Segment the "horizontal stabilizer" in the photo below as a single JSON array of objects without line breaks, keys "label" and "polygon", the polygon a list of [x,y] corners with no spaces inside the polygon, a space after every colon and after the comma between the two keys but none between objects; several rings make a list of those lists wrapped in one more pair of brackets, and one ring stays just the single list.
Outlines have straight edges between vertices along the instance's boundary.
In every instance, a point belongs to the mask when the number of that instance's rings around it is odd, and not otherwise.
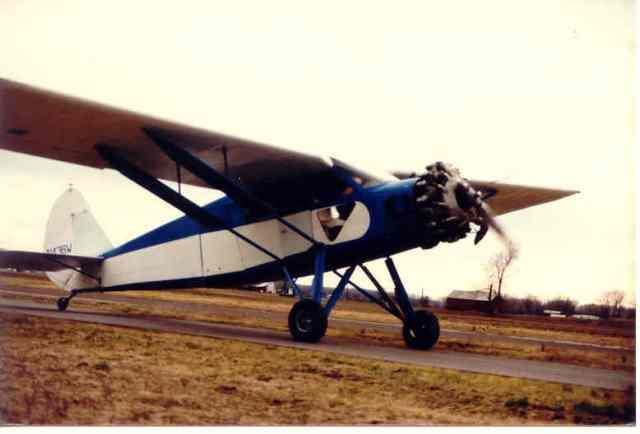
[{"label": "horizontal stabilizer", "polygon": [[89,265],[95,265],[100,264],[104,259],[100,257],[92,257],[59,254],[8,250],[0,250],[0,269],[7,268],[15,269],[19,271],[59,271],[67,269],[77,269]]}]

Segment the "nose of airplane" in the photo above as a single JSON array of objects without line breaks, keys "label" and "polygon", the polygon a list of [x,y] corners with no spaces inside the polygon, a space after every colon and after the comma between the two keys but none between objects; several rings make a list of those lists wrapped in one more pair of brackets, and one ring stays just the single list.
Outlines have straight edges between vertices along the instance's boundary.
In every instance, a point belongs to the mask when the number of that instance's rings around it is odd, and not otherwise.
[{"label": "nose of airplane", "polygon": [[477,227],[475,238],[476,245],[484,237],[490,227],[506,242],[510,243],[505,232],[495,219],[491,210],[485,201],[482,192],[475,190],[460,174],[456,167],[442,162],[437,162],[426,167],[426,172],[419,176],[414,185],[414,191],[416,207],[418,211],[423,238],[423,248],[432,248],[440,242],[455,242],[465,237],[471,230],[472,225]]}]

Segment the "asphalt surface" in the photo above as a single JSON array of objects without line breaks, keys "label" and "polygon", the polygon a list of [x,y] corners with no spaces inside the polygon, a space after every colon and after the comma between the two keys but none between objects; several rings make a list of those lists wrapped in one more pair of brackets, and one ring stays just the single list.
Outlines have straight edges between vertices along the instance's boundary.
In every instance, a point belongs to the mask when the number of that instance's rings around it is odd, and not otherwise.
[{"label": "asphalt surface", "polygon": [[635,384],[635,375],[630,372],[591,368],[557,363],[510,359],[444,351],[418,351],[406,349],[366,344],[340,342],[328,336],[319,344],[305,344],[292,341],[288,333],[269,330],[203,322],[171,319],[163,317],[145,316],[130,316],[98,312],[72,307],[67,312],[59,312],[52,306],[6,299],[0,299],[0,312],[69,320],[157,331],[188,334],[246,341],[250,342],[328,352],[345,355],[426,366],[539,380],[601,388],[623,390]]},{"label": "asphalt surface", "polygon": [[[181,302],[127,296],[123,294],[93,293],[80,295],[74,300],[89,299],[103,302],[122,303],[147,307],[177,310],[191,313],[228,314],[243,316],[248,316],[259,319],[267,319],[287,323],[287,312],[268,311],[238,307],[180,301]],[[541,338],[501,335],[477,332],[442,329],[440,336],[445,338],[510,344],[527,345],[539,347],[543,345],[547,348],[552,348],[606,352],[613,354],[628,353],[634,353],[635,350],[626,348],[578,342],[554,340]],[[401,333],[401,324],[384,323],[344,319],[331,317],[329,327],[337,326],[342,328],[361,329],[370,329],[397,333]],[[12,295],[28,295],[51,299],[52,306],[61,295],[61,291],[47,288],[26,288],[18,290],[11,290],[0,288],[0,298],[3,294]]]}]

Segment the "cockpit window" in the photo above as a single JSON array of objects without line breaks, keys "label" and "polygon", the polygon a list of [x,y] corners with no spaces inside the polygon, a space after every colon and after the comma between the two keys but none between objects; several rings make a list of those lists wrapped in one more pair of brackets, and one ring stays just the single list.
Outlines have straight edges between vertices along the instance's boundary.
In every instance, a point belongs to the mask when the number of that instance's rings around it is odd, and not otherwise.
[{"label": "cockpit window", "polygon": [[352,202],[350,203],[344,204],[321,209],[317,211],[317,217],[327,237],[330,241],[334,241],[336,239],[345,223],[350,216],[356,204]]}]

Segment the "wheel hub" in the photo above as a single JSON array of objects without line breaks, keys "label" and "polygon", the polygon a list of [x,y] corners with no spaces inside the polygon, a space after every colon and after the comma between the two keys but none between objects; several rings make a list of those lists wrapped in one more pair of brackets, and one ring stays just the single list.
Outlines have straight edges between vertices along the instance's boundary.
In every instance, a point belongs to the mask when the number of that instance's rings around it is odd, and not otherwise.
[{"label": "wheel hub", "polygon": [[328,325],[326,316],[321,305],[310,299],[303,299],[294,304],[289,314],[288,321],[289,329],[294,339],[299,341],[308,342],[316,342],[324,336]]},{"label": "wheel hub", "polygon": [[426,350],[432,348],[436,343],[440,335],[439,323],[437,317],[428,311],[416,311],[413,319],[409,322],[405,322],[403,329],[403,336],[407,345],[411,348]]},{"label": "wheel hub", "polygon": [[313,328],[313,318],[311,313],[307,311],[301,311],[296,314],[295,321],[296,326],[300,332],[307,333],[311,332]]}]

